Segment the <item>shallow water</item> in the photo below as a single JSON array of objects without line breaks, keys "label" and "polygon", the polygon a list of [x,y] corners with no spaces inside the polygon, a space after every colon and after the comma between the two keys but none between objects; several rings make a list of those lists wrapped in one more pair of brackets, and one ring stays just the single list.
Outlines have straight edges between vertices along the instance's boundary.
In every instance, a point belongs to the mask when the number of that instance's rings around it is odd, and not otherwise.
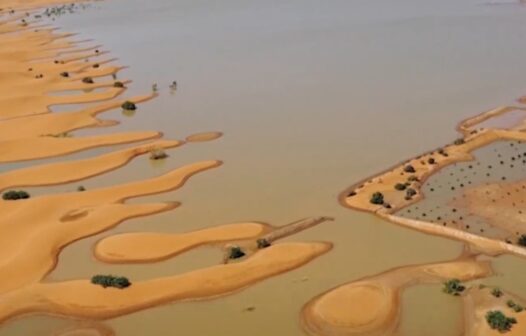
[{"label": "shallow water", "polygon": [[[162,130],[167,138],[181,139],[192,133],[213,130],[223,131],[226,136],[214,142],[191,144],[169,151],[170,157],[162,166],[152,166],[146,157],[139,157],[122,169],[82,182],[50,188],[32,188],[33,195],[74,189],[81,184],[89,188],[155,176],[180,165],[204,159],[224,159],[225,166],[194,176],[182,190],[139,200],[180,200],[184,205],[173,212],[125,222],[111,231],[76,243],[64,249],[57,268],[47,280],[87,277],[96,272],[118,272],[139,279],[176,273],[217,262],[221,253],[208,247],[165,262],[149,265],[105,265],[92,259],[91,247],[98,239],[114,232],[147,231],[181,232],[218,224],[245,221],[264,221],[278,226],[307,216],[328,215],[337,219],[288,239],[334,241],[334,251],[297,270],[265,281],[230,296],[209,301],[167,305],[107,321],[121,335],[139,335],[177,333],[185,335],[302,335],[298,317],[302,305],[315,295],[342,283],[402,265],[437,261],[455,257],[461,251],[461,244],[397,227],[371,216],[341,207],[336,200],[339,192],[349,185],[406,158],[456,139],[456,121],[511,101],[524,93],[522,69],[526,53],[522,47],[526,32],[526,7],[513,4],[493,6],[474,0],[411,1],[307,0],[273,1],[113,0],[99,3],[84,11],[58,18],[56,23],[68,31],[80,32],[80,38],[92,38],[130,68],[118,76],[135,80],[126,95],[148,93],[153,83],[159,83],[161,97],[142,105],[131,118],[116,110],[102,116],[123,122],[112,130]],[[447,299],[434,298],[432,308],[439,317],[422,326],[419,308],[429,295],[428,289],[414,289],[405,298],[401,330],[407,335],[431,334],[431,330],[441,330],[445,336],[458,334],[458,309],[452,309]],[[48,317],[28,317],[1,327],[0,335],[43,334],[67,322]],[[503,275],[491,281],[516,284],[520,279],[507,273],[518,262],[503,262],[497,261]],[[106,152],[105,148],[72,155],[68,159]],[[179,82],[177,93],[171,94],[167,87],[174,79]],[[106,133],[108,129],[81,131],[74,135]],[[257,308],[252,312],[242,311],[247,305]]]}]

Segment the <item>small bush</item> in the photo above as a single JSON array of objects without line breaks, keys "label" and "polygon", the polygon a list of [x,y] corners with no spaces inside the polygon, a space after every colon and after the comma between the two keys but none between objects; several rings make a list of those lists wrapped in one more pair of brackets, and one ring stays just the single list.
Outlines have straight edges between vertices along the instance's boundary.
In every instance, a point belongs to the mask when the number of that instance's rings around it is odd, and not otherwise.
[{"label": "small bush", "polygon": [[125,110],[135,110],[137,109],[136,105],[132,102],[128,101],[126,101],[120,106]]},{"label": "small bush", "polygon": [[414,175],[412,175],[408,177],[407,180],[408,181],[410,182],[419,181],[418,177]]},{"label": "small bush", "polygon": [[124,84],[122,82],[118,81],[116,81],[113,86],[117,88],[124,88]]},{"label": "small bush", "polygon": [[356,192],[354,191],[350,191],[347,196],[347,197],[351,197],[356,195]]},{"label": "small bush", "polygon": [[94,284],[99,285],[105,288],[108,287],[112,287],[120,289],[123,289],[130,286],[131,282],[125,277],[121,277],[110,275],[96,275],[91,278],[91,283]]},{"label": "small bush", "polygon": [[271,246],[271,243],[267,240],[263,238],[257,240],[257,245],[258,249],[262,249]]},{"label": "small bush", "polygon": [[513,310],[518,313],[522,312],[525,309],[520,305],[516,304],[514,308],[513,306]]},{"label": "small bush", "polygon": [[3,200],[13,200],[26,199],[30,198],[30,194],[25,191],[19,191],[12,190],[5,192],[2,196]]},{"label": "small bush", "polygon": [[521,246],[525,246],[526,248],[526,234],[522,234],[518,239],[517,243]]},{"label": "small bush", "polygon": [[61,71],[60,76],[65,77],[69,77],[69,73],[67,72],[62,72]]},{"label": "small bush", "polygon": [[403,168],[404,172],[410,173],[414,173],[416,172],[415,168],[411,165],[407,165]]},{"label": "small bush", "polygon": [[506,304],[507,304],[508,307],[513,308],[516,306],[515,302],[512,300],[508,300]]},{"label": "small bush", "polygon": [[426,161],[430,164],[435,164],[436,162],[434,158],[430,158]]},{"label": "small bush", "polygon": [[500,332],[506,332],[511,330],[512,326],[517,323],[516,319],[505,316],[501,311],[489,311],[486,315],[486,320],[489,325],[492,329],[497,330]]},{"label": "small bush", "polygon": [[90,77],[84,77],[82,80],[83,83],[88,84],[93,84],[94,82],[92,78]]},{"label": "small bush", "polygon": [[163,159],[168,157],[168,155],[163,149],[157,148],[156,149],[152,149],[150,152],[150,160],[158,160]]},{"label": "small bush", "polygon": [[444,292],[451,295],[458,296],[465,290],[465,286],[461,284],[460,280],[456,279],[452,279],[445,282],[443,288],[443,292]]},{"label": "small bush", "polygon": [[237,259],[241,258],[246,255],[241,248],[237,246],[234,246],[230,248],[230,251],[228,257],[230,259]]},{"label": "small bush", "polygon": [[416,190],[412,188],[407,188],[406,193],[406,197],[409,197],[410,198],[417,194]]},{"label": "small bush", "polygon": [[376,192],[371,196],[370,203],[380,205],[384,203],[384,198],[383,194],[379,192]]},{"label": "small bush", "polygon": [[461,145],[465,143],[465,140],[462,138],[458,138],[460,139],[456,139],[454,142],[455,145]]},{"label": "small bush", "polygon": [[503,294],[503,292],[497,287],[496,287],[492,289],[491,293],[494,297],[498,298],[502,296]]},{"label": "small bush", "polygon": [[77,191],[82,192],[86,190],[86,188],[85,187],[81,185],[82,186],[78,186],[77,188]]},{"label": "small bush", "polygon": [[397,190],[402,191],[406,189],[406,185],[401,183],[396,183],[398,184],[395,184],[394,188]]}]

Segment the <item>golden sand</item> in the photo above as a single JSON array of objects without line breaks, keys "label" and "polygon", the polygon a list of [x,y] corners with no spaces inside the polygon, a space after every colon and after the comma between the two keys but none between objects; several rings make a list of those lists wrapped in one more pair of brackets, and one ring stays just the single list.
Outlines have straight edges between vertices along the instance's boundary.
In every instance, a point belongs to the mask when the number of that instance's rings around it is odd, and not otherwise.
[{"label": "golden sand", "polygon": [[[297,268],[330,250],[329,243],[290,243],[273,245],[250,254],[243,261],[199,269],[183,274],[136,282],[126,289],[104,288],[87,280],[60,282],[44,282],[46,275],[54,269],[62,248],[80,239],[105,231],[129,219],[172,210],[179,206],[178,202],[126,204],[127,199],[166,192],[182,187],[192,175],[221,166],[220,160],[208,160],[183,166],[156,177],[100,188],[40,196],[21,200],[0,200],[0,265],[9,276],[0,281],[0,321],[30,313],[47,313],[92,320],[114,317],[173,301],[206,299],[232,293],[264,279]],[[140,103],[156,97],[156,93],[124,99],[116,98],[125,92],[128,80],[120,80],[122,87],[109,77],[124,68],[113,64],[106,51],[71,39],[73,34],[61,33],[32,19],[37,7],[63,3],[55,0],[0,0],[0,132],[0,162],[16,162],[55,157],[98,147],[145,141],[149,142],[87,158],[29,166],[0,173],[0,191],[17,187],[55,185],[79,181],[123,167],[134,158],[154,150],[178,147],[186,142],[200,142],[213,140],[222,136],[222,132],[206,132],[188,136],[185,141],[161,140],[162,134],[156,131],[142,131],[78,137],[70,132],[91,127],[106,127],[117,125],[115,121],[98,119],[102,113],[120,107],[127,100]],[[259,238],[271,230],[269,225],[253,222],[218,226],[181,234],[138,233],[110,236],[97,244],[96,257],[107,262],[149,262],[169,258],[203,244],[223,244]],[[113,331],[103,325],[81,322],[72,328],[60,331],[58,335],[114,335]],[[89,103],[80,110],[52,113],[50,106]],[[280,232],[288,235],[322,222],[315,219]]]},{"label": "golden sand", "polygon": [[260,223],[236,223],[207,228],[200,230],[178,234],[146,233],[130,233],[111,236],[100,241],[95,248],[95,256],[102,261],[112,263],[141,262],[149,262],[163,260],[169,258],[196,247],[207,244],[212,244],[229,242],[239,240],[254,239],[269,231],[270,227],[268,225]]},{"label": "golden sand", "polygon": [[452,278],[456,278],[460,280],[470,280],[489,276],[492,272],[490,263],[478,261],[473,257],[466,257],[450,262],[402,267],[374,276],[355,281],[335,288],[313,299],[306,304],[302,312],[302,320],[306,330],[315,335],[390,335],[396,330],[400,312],[399,302],[402,291],[407,287],[425,283],[439,283]]}]

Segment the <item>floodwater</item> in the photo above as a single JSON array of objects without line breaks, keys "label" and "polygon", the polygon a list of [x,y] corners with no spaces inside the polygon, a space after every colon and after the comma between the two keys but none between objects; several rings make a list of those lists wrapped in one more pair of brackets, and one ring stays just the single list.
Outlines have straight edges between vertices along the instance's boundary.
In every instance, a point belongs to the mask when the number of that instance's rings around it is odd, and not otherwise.
[{"label": "floodwater", "polygon": [[[526,8],[512,2],[490,3],[472,0],[286,0],[219,0],[111,0],[98,2],[85,11],[60,17],[54,22],[68,32],[80,32],[80,38],[93,38],[122,63],[131,67],[118,76],[134,80],[126,95],[150,92],[153,83],[159,83],[160,97],[143,105],[130,117],[117,110],[103,115],[122,122],[112,130],[161,130],[167,138],[182,139],[192,133],[215,130],[225,132],[224,137],[214,142],[191,144],[169,151],[170,158],[161,165],[152,165],[147,158],[138,158],[122,169],[78,183],[50,188],[31,188],[33,195],[74,190],[80,184],[90,188],[155,176],[186,163],[207,159],[222,159],[223,167],[194,176],[182,190],[139,200],[179,200],[184,206],[169,213],[128,221],[108,232],[75,243],[63,250],[57,267],[45,281],[84,278],[100,272],[124,275],[134,280],[179,273],[220,262],[221,252],[207,247],[167,261],[146,265],[106,265],[93,259],[91,247],[98,239],[117,232],[141,231],[180,232],[231,222],[260,221],[281,225],[307,216],[332,215],[336,220],[290,238],[288,240],[326,240],[336,244],[332,252],[297,270],[267,280],[229,296],[206,301],[171,304],[105,321],[120,335],[232,335],[304,335],[299,322],[300,307],[312,297],[334,286],[398,266],[450,259],[458,255],[463,247],[459,243],[401,228],[366,214],[343,208],[337,201],[338,193],[351,184],[411,156],[451,141],[458,136],[454,129],[458,120],[510,102],[526,92],[523,70],[526,57]],[[401,329],[406,336],[432,335],[435,329],[443,335],[459,335],[460,302],[436,296],[440,286],[411,289],[403,299]],[[31,315],[0,327],[0,335],[45,335],[74,322],[59,318]],[[499,275],[490,280],[495,283],[514,283],[514,289],[526,290],[517,275],[518,258],[498,258]],[[68,160],[109,150],[99,149],[68,156]],[[75,132],[75,135],[106,133],[108,129]],[[178,83],[178,91],[172,95],[167,87],[175,79]],[[73,107],[54,107],[56,113]],[[440,318],[426,318],[434,311]]]}]

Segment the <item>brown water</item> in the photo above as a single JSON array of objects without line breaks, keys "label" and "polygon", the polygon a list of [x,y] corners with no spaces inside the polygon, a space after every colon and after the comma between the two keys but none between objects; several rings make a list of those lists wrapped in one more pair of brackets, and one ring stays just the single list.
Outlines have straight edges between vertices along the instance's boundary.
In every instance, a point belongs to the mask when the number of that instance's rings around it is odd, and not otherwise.
[{"label": "brown water", "polygon": [[[170,151],[171,157],[162,165],[153,167],[146,158],[139,158],[120,170],[76,184],[30,190],[35,195],[75,189],[80,183],[88,188],[154,176],[180,165],[202,159],[223,159],[225,166],[195,177],[180,191],[151,197],[156,200],[180,200],[184,206],[170,213],[125,222],[110,233],[134,231],[180,232],[225,223],[253,220],[280,225],[308,216],[327,215],[337,219],[296,236],[291,240],[325,240],[335,242],[334,251],[297,270],[268,280],[230,296],[208,301],[168,305],[106,321],[120,335],[303,335],[298,318],[301,306],[314,296],[341,283],[403,265],[436,261],[454,257],[461,251],[461,244],[397,227],[372,216],[345,209],[337,203],[337,194],[349,185],[404,159],[457,138],[454,127],[458,120],[511,101],[525,92],[523,69],[526,50],[522,47],[526,32],[526,8],[515,4],[490,5],[475,0],[331,1],[298,0],[280,1],[110,0],[79,13],[57,19],[56,24],[101,43],[130,68],[120,75],[134,80],[128,94],[148,92],[155,81],[161,89],[159,98],[141,106],[132,118],[115,111],[103,116],[123,121],[115,130],[162,130],[167,138],[181,139],[195,132],[218,130],[226,135],[216,142],[192,144]],[[147,265],[106,265],[92,259],[92,244],[110,232],[74,243],[63,251],[57,268],[48,280],[88,277],[101,272],[124,274],[133,280],[181,272],[219,262],[220,251],[205,247],[169,261]],[[406,336],[430,334],[432,330],[440,330],[442,335],[458,335],[460,306],[435,294],[439,287],[412,288],[403,299],[402,330]],[[50,317],[33,316],[16,320],[0,328],[0,335],[43,335],[72,322]],[[506,256],[495,261],[501,274],[489,280],[499,284],[508,284],[519,294],[526,294],[517,270],[522,260]],[[431,309],[439,316],[422,325],[422,302],[433,302]],[[175,96],[166,87],[175,79],[179,84]],[[67,157],[82,157],[106,151],[99,149]],[[74,134],[89,134],[107,131],[89,130]],[[242,311],[247,305],[257,308],[252,312]],[[20,165],[4,165],[3,169],[9,169]],[[53,108],[61,112],[69,107]]]}]

